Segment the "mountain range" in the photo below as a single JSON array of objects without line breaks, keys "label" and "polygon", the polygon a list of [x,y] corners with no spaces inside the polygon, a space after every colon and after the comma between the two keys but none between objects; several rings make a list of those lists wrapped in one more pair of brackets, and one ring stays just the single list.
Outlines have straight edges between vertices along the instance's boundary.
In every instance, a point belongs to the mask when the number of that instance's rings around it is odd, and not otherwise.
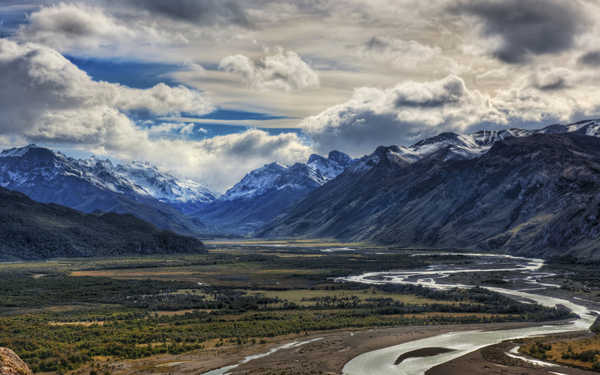
[{"label": "mountain range", "polygon": [[[485,249],[523,255],[548,257],[570,255],[587,259],[600,259],[600,155],[599,122],[589,121],[567,126],[552,126],[539,131],[511,133],[492,132],[487,134],[481,132],[468,137],[445,134],[440,135],[431,151],[412,159],[406,157],[406,150],[396,146],[379,148],[329,183],[314,191],[261,231],[260,236],[273,237],[303,236],[308,237],[332,237],[348,240],[368,240],[408,247]],[[471,142],[475,139],[490,139],[484,142]]]},{"label": "mountain range", "polygon": [[307,196],[311,192],[339,175],[355,161],[347,155],[337,151],[331,151],[327,158],[317,155],[311,155],[307,163],[299,163],[289,166],[285,166],[278,163],[272,163],[250,172],[238,183],[231,188],[223,195],[212,202],[200,206],[190,215],[213,225],[213,233],[242,235],[252,233],[263,226],[296,202]]},{"label": "mountain range", "polygon": [[196,182],[178,179],[166,173],[162,173],[152,166],[146,163],[135,162],[115,165],[109,160],[101,160],[93,157],[85,160],[70,158],[59,152],[34,145],[6,150],[0,153],[0,187],[21,192],[38,202],[60,204],[86,213],[101,212],[130,213],[161,228],[184,234],[195,234],[206,231],[206,226],[198,220],[187,217],[177,207],[184,205],[193,205],[214,200],[216,195]]},{"label": "mountain range", "polygon": [[328,158],[313,154],[306,164],[300,162],[290,166],[273,163],[248,173],[243,179],[221,196],[195,181],[177,178],[144,161],[119,164],[93,157],[86,159],[74,159],[54,150],[34,145],[9,149],[0,153],[0,187],[21,192],[39,202],[60,204],[86,213],[101,212],[130,213],[161,228],[187,235],[235,234],[245,235],[260,227],[310,192],[341,173],[352,161],[351,157],[336,151],[331,152]]},{"label": "mountain range", "polygon": [[[0,153],[0,186],[21,192],[38,202],[59,204],[96,216],[108,212],[132,214],[161,228],[187,235],[202,236],[228,235],[243,236],[258,234],[268,237],[312,236],[394,243],[402,246],[449,247],[507,250],[517,253],[551,256],[570,252],[586,257],[599,257],[594,245],[596,238],[595,219],[600,213],[589,211],[595,203],[594,189],[596,182],[596,143],[600,134],[600,121],[589,120],[567,125],[552,125],[538,130],[510,129],[495,131],[487,130],[469,134],[443,133],[408,146],[379,147],[374,153],[355,160],[339,151],[333,151],[326,157],[312,154],[307,162],[287,166],[273,162],[253,171],[220,196],[195,181],[177,178],[145,162],[117,163],[96,158],[74,159],[56,151],[34,145],[6,150]],[[575,215],[572,211],[577,207],[586,208]]]}]

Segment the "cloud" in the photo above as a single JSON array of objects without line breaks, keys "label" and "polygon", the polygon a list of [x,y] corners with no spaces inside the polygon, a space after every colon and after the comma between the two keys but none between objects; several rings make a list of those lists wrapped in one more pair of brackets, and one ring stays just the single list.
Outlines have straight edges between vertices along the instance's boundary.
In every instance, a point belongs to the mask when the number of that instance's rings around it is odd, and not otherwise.
[{"label": "cloud", "polygon": [[271,55],[266,55],[254,60],[244,55],[234,55],[223,58],[219,64],[219,68],[225,71],[237,74],[251,87],[259,90],[266,89],[284,90],[285,91],[297,90],[314,87],[318,87],[320,83],[317,73],[305,62],[300,57],[297,53],[278,48],[275,54]]},{"label": "cloud", "polygon": [[121,39],[134,38],[136,33],[119,22],[100,8],[81,4],[59,3],[59,4],[43,7],[29,16],[29,23],[21,26],[18,32],[18,37],[22,40],[40,43],[62,49],[74,47],[86,48],[97,48],[103,43],[115,42]]},{"label": "cloud", "polygon": [[109,154],[122,159],[145,159],[178,175],[194,179],[207,185],[213,189],[222,192],[236,183],[249,171],[275,161],[285,164],[290,164],[301,161],[306,161],[313,150],[308,146],[294,133],[271,135],[264,131],[255,129],[251,129],[241,133],[212,137],[198,141],[165,138],[149,139],[144,131],[139,131],[122,144],[100,144],[90,149],[100,154]]},{"label": "cloud", "polygon": [[[365,88],[356,89],[351,99],[344,103],[329,108],[317,115],[304,119],[301,124],[304,130],[313,140],[315,149],[322,153],[332,149],[339,149],[355,156],[372,152],[377,146],[395,144],[407,145],[423,138],[447,131],[463,133],[478,130],[484,125],[511,126],[533,124],[538,127],[540,122],[555,121],[565,121],[577,116],[597,115],[600,110],[600,91],[586,73],[579,75],[565,69],[542,69],[535,75],[528,74],[515,82],[513,86],[505,90],[500,90],[493,96],[468,88],[462,78],[452,75],[440,80],[425,82],[405,81],[389,89]],[[586,90],[576,85],[588,82]],[[557,89],[563,90],[560,96],[555,94]]]},{"label": "cloud", "polygon": [[476,91],[469,91],[461,78],[452,75],[440,80],[429,82],[417,82],[411,81],[403,82],[389,89],[366,88],[356,89],[351,99],[346,103],[332,107],[317,115],[305,119],[301,125],[306,133],[314,140],[316,149],[322,152],[333,149],[339,149],[357,155],[370,152],[379,145],[400,144],[407,144],[426,136],[430,136],[445,130],[456,130],[464,128],[476,121],[497,121],[501,115],[493,108],[487,105],[488,98]]},{"label": "cloud", "polygon": [[593,66],[600,66],[600,51],[591,51],[586,53],[579,57],[578,62],[579,64]]},{"label": "cloud", "polygon": [[73,128],[73,134],[78,135],[86,134],[93,135],[95,127],[87,123],[87,115],[82,115],[79,126],[75,113],[94,113],[96,118],[104,117],[107,121],[114,116],[108,113],[146,112],[155,115],[177,115],[183,113],[206,114],[214,108],[201,92],[181,86],[170,87],[162,83],[148,89],[135,89],[117,84],[93,81],[87,74],[79,69],[55,50],[36,44],[20,44],[4,39],[0,39],[0,79],[3,83],[0,93],[3,115],[0,121],[0,129],[32,131],[37,127],[36,133],[40,135],[40,119],[50,127],[48,123],[51,119],[65,117]]},{"label": "cloud", "polygon": [[587,19],[581,8],[579,1],[545,0],[463,0],[450,7],[451,11],[460,14],[473,16],[480,20],[482,33],[491,40],[494,55],[503,62],[510,63],[526,63],[532,55],[554,54],[568,50],[574,46],[576,37],[586,29]]},{"label": "cloud", "polygon": [[572,87],[577,79],[577,74],[569,69],[563,68],[547,68],[543,69],[539,69],[530,76],[531,86],[541,90],[549,91],[556,90],[561,90],[570,87]]},{"label": "cloud", "polygon": [[249,27],[250,23],[244,10],[237,1],[223,0],[128,0],[123,1],[119,0],[119,4],[128,4],[148,12],[153,16],[157,15],[166,17],[174,20],[211,25],[220,24],[232,24],[245,27]]},{"label": "cloud", "polygon": [[188,136],[193,134],[195,130],[204,133],[208,130],[201,128],[196,128],[196,125],[193,123],[167,123],[162,123],[153,125],[147,128],[148,134],[155,136],[161,136],[177,134],[180,135]]},{"label": "cloud", "polygon": [[130,16],[117,14],[101,7],[84,3],[61,3],[44,6],[28,15],[28,23],[21,25],[17,31],[16,36],[20,41],[33,42],[41,44],[63,51],[77,50],[86,54],[91,54],[102,49],[115,51],[124,46],[129,46],[173,44],[185,44],[187,41],[181,33],[158,24],[154,20],[144,18],[139,15]]},{"label": "cloud", "polygon": [[404,68],[415,68],[421,63],[426,62],[440,56],[442,52],[439,47],[433,47],[422,44],[414,40],[405,40],[379,36],[373,36],[364,43],[358,50],[361,57],[367,59],[383,63],[389,64],[395,67]]},{"label": "cloud", "polygon": [[213,107],[201,92],[182,87],[172,87],[162,84],[143,90],[105,82],[95,81],[53,49],[35,44],[21,44],[0,38],[0,113],[0,138],[14,137],[31,142],[58,144],[124,159],[145,159],[161,167],[198,180],[216,189],[222,190],[236,182],[249,170],[275,160],[286,163],[303,160],[312,152],[296,134],[270,135],[264,131],[250,130],[242,133],[194,141],[185,138],[158,137],[162,131],[175,130],[185,137],[194,129],[194,124],[170,124],[156,130],[139,127],[131,118],[131,113],[141,111],[158,116],[177,116],[183,112],[199,115],[212,111]]}]

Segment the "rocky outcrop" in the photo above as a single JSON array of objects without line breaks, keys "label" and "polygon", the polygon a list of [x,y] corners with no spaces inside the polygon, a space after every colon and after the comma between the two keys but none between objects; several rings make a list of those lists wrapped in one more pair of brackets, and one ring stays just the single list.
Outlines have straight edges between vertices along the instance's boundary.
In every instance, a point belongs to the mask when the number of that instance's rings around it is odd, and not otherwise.
[{"label": "rocky outcrop", "polygon": [[26,363],[22,361],[20,357],[11,350],[7,348],[0,347],[0,375],[33,375],[32,371],[29,368]]}]

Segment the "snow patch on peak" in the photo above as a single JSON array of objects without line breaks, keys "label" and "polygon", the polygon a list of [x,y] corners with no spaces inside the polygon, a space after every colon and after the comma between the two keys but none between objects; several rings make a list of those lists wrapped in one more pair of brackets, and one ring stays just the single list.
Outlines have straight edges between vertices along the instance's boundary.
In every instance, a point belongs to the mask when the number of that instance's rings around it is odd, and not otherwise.
[{"label": "snow patch on peak", "polygon": [[291,166],[285,166],[278,163],[271,163],[248,173],[244,178],[225,193],[220,199],[225,200],[251,199],[266,194],[270,191],[281,190],[287,188],[295,190],[311,190],[326,183],[340,174],[352,163],[352,159],[347,155],[338,151],[332,151],[328,158],[315,154],[311,155],[306,164],[302,163],[297,163]]},{"label": "snow patch on peak", "polygon": [[0,185],[17,189],[23,186],[33,186],[44,181],[49,182],[61,178],[69,178],[88,183],[100,189],[122,194],[137,195],[156,199],[168,203],[186,203],[209,202],[216,199],[216,195],[208,189],[195,181],[178,179],[146,162],[134,162],[115,165],[109,159],[102,159],[92,156],[87,159],[76,159],[68,157],[59,152],[34,145],[30,145],[25,147],[6,150],[0,153]]}]

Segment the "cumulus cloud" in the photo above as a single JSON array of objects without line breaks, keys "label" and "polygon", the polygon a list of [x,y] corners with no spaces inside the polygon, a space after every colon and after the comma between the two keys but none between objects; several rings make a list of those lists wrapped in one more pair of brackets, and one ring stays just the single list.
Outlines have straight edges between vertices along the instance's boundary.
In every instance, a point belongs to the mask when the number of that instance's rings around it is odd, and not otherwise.
[{"label": "cumulus cloud", "polygon": [[[207,113],[214,108],[200,92],[183,87],[172,87],[162,84],[143,90],[110,83],[95,81],[53,49],[34,44],[20,44],[0,38],[0,106],[0,137],[16,137],[31,142],[62,144],[124,159],[145,159],[167,169],[198,179],[212,187],[221,190],[233,184],[246,172],[274,160],[289,163],[305,159],[311,151],[296,134],[285,134],[274,136],[258,130],[250,130],[243,133],[195,141],[180,138],[156,137],[157,133],[137,125],[130,117],[131,112],[144,111],[158,116],[178,115],[183,112],[199,115]],[[175,129],[182,135],[189,135],[195,124],[184,124],[180,126],[168,125],[158,130]]]},{"label": "cumulus cloud", "polygon": [[59,4],[43,7],[29,16],[29,23],[21,26],[18,32],[19,39],[40,43],[58,48],[81,47],[96,48],[103,42],[111,41],[135,36],[135,32],[121,24],[111,16],[104,12],[101,8],[79,4],[73,4],[59,3]]},{"label": "cumulus cloud", "polygon": [[[350,100],[345,103],[332,107],[315,116],[304,119],[301,124],[305,132],[314,140],[316,149],[320,152],[333,149],[339,149],[357,156],[370,152],[379,145],[399,144],[407,145],[425,137],[432,136],[444,131],[465,132],[473,131],[483,125],[510,126],[516,124],[537,124],[548,120],[565,121],[576,115],[588,115],[597,114],[600,108],[600,90],[596,87],[586,91],[568,89],[585,77],[572,75],[570,71],[559,69],[541,70],[537,75],[523,77],[511,87],[492,96],[475,89],[469,89],[461,78],[452,75],[440,80],[428,82],[406,81],[388,89],[368,88],[357,89]],[[552,92],[558,89],[564,90],[561,96]]]},{"label": "cumulus cloud", "polygon": [[524,63],[533,55],[551,54],[565,51],[574,46],[576,37],[584,31],[587,23],[587,19],[582,9],[579,1],[547,0],[460,0],[450,8],[453,12],[473,16],[480,20],[482,33],[491,39],[489,43],[494,46],[493,53],[499,59],[507,63]]},{"label": "cumulus cloud", "polygon": [[252,59],[244,55],[234,55],[223,58],[219,64],[219,68],[225,71],[237,74],[251,87],[257,89],[272,89],[289,91],[302,89],[319,86],[319,78],[316,72],[305,62],[300,57],[297,53],[278,48],[275,54],[263,56],[257,59]]},{"label": "cumulus cloud", "polygon": [[370,152],[380,144],[406,144],[423,137],[433,135],[444,130],[464,128],[475,121],[498,121],[500,114],[487,104],[488,98],[476,91],[471,91],[467,89],[463,80],[456,76],[449,76],[444,79],[430,82],[417,82],[409,81],[401,83],[389,89],[366,88],[356,89],[351,99],[346,103],[330,108],[319,114],[305,119],[302,123],[303,129],[314,139],[317,149],[322,152],[336,148],[358,155]]},{"label": "cumulus cloud", "polygon": [[[159,84],[149,89],[135,89],[117,84],[93,81],[87,74],[79,69],[55,50],[36,44],[20,44],[4,39],[0,39],[0,79],[3,83],[0,95],[3,115],[0,121],[0,129],[33,131],[40,123],[41,118],[49,129],[49,122],[54,118],[66,117],[73,128],[73,136],[82,134],[95,135],[94,126],[90,126],[87,122],[86,116],[93,112],[98,119],[104,118],[108,121],[113,121],[116,114],[123,112],[141,111],[157,115],[177,115],[185,112],[200,115],[213,111],[211,103],[199,92],[182,86],[170,87],[164,84]],[[78,126],[77,113],[82,113],[80,124]]]},{"label": "cumulus cloud", "polygon": [[99,144],[90,149],[100,154],[109,154],[122,159],[138,159],[142,158],[182,176],[195,179],[218,191],[224,191],[236,183],[249,171],[275,161],[286,164],[290,164],[301,161],[305,161],[313,151],[294,133],[271,135],[264,131],[255,129],[251,129],[241,133],[213,137],[197,141],[164,138],[150,139],[145,132],[139,131],[130,138],[128,142],[117,144]]},{"label": "cumulus cloud", "polygon": [[115,13],[101,7],[84,3],[60,3],[44,6],[28,15],[29,22],[20,26],[16,35],[19,40],[43,44],[62,51],[71,50],[84,50],[88,53],[102,49],[112,49],[126,45],[138,45],[184,43],[188,41],[179,33],[173,30],[167,30],[151,20],[146,20],[138,15],[134,17],[118,17]]}]

